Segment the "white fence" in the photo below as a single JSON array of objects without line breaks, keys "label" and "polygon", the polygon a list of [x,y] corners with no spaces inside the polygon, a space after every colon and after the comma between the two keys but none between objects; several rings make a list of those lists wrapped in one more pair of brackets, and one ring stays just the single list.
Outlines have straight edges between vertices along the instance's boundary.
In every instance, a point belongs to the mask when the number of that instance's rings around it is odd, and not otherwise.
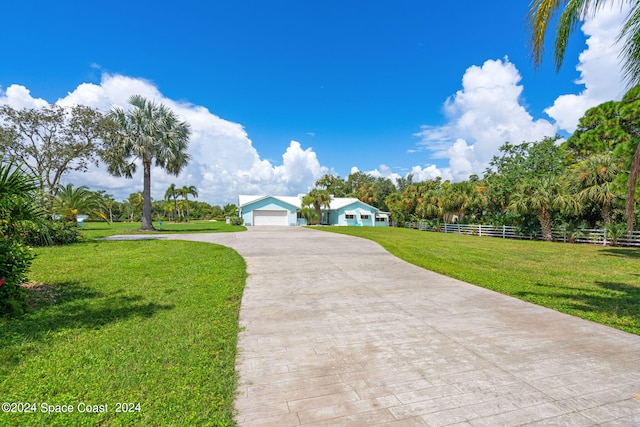
[{"label": "white fence", "polygon": [[[422,221],[420,222],[409,222],[405,223],[405,228],[409,228],[418,229],[422,231],[430,231],[461,234],[514,239],[537,240],[542,240],[542,232],[534,235],[520,233],[517,226],[497,226],[474,224],[431,223],[431,222]],[[553,241],[575,243],[582,243],[608,245],[612,245],[612,237],[607,235],[606,230],[602,229],[581,229],[577,230],[553,229]],[[640,247],[640,231],[635,231],[630,238],[626,234],[614,240],[617,246],[629,246]]]}]

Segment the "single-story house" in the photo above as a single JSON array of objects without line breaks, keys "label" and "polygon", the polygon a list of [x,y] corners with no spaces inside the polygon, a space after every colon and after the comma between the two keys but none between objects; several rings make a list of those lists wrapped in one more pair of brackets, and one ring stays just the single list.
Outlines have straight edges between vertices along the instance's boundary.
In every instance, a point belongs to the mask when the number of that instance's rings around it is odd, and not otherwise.
[{"label": "single-story house", "polygon": [[[306,225],[306,221],[301,214],[302,205],[301,200],[304,195],[294,196],[248,195],[239,195],[239,216],[243,218],[245,225],[250,226],[272,225],[285,226]],[[354,198],[338,198],[332,197],[328,208],[324,206],[321,207],[321,214],[320,223],[324,225],[363,226],[389,226],[389,214]]]}]

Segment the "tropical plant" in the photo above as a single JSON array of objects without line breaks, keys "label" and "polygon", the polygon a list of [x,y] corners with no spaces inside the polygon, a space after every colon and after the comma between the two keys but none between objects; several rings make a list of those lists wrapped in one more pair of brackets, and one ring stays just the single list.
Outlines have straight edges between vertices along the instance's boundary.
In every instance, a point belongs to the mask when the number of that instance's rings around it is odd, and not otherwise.
[{"label": "tropical plant", "polygon": [[42,208],[38,194],[38,186],[36,178],[27,174],[19,167],[12,163],[0,163],[0,229],[1,237],[12,239],[18,239],[22,231],[22,226],[24,221],[31,221],[41,219],[45,212]]},{"label": "tropical plant", "polygon": [[92,214],[97,216],[108,222],[110,220],[105,213],[106,207],[99,195],[91,191],[86,186],[74,187],[72,183],[65,186],[60,185],[56,193],[53,204],[53,209],[54,213],[60,214],[65,221],[76,222],[78,214]]},{"label": "tropical plant", "polygon": [[610,224],[612,219],[612,213],[616,196],[614,189],[614,182],[619,172],[619,167],[617,159],[616,160],[611,152],[603,155],[593,156],[581,162],[576,164],[572,169],[570,184],[571,189],[575,191],[577,199],[584,202],[593,202],[599,204],[602,218],[605,225]]},{"label": "tropical plant", "polygon": [[141,230],[153,230],[151,211],[151,170],[152,164],[162,168],[167,172],[177,176],[190,159],[186,151],[191,131],[188,123],[180,120],[178,116],[167,106],[150,101],[139,95],[134,95],[128,99],[132,109],[127,111],[114,106],[108,116],[117,124],[118,129],[106,135],[104,139],[105,150],[102,155],[103,160],[107,163],[109,173],[118,176],[132,177],[137,168],[135,161],[139,159],[143,166],[143,202]]},{"label": "tropical plant", "polygon": [[[621,144],[618,152],[622,152],[623,157],[630,158],[629,173],[626,198],[625,213],[628,234],[632,234],[635,222],[636,187],[640,176],[640,84],[631,89],[626,93],[621,101],[620,112],[620,120],[621,126],[631,137],[626,144]],[[636,19],[640,20],[640,10],[638,10]],[[639,21],[635,24],[640,25]],[[640,52],[640,46],[638,48]]]},{"label": "tropical plant", "polygon": [[301,214],[304,219],[305,219],[307,224],[310,224],[317,223],[318,218],[314,208],[306,206],[301,209]]},{"label": "tropical plant", "polygon": [[180,195],[184,198],[185,202],[186,217],[186,221],[189,222],[190,216],[189,203],[188,196],[191,195],[197,198],[198,194],[197,190],[195,186],[191,185],[192,186],[184,186],[180,189],[177,190]]},{"label": "tropical plant", "polygon": [[516,187],[516,191],[512,196],[509,209],[522,214],[535,214],[542,230],[543,240],[549,241],[553,240],[552,228],[553,212],[559,210],[564,210],[576,213],[579,207],[575,199],[569,194],[567,194],[563,185],[557,177],[551,176],[527,179]]},{"label": "tropical plant", "polygon": [[29,268],[34,257],[30,249],[24,244],[25,224],[40,218],[43,213],[37,202],[37,182],[35,178],[26,174],[18,167],[11,163],[5,164],[0,163],[0,315],[13,314],[20,314],[26,306],[25,291],[20,285],[28,280],[25,275]]},{"label": "tropical plant", "polygon": [[528,24],[531,35],[531,51],[535,66],[539,66],[542,60],[545,43],[545,39],[549,25],[556,20],[558,14],[555,42],[555,63],[558,70],[561,66],[570,36],[580,22],[606,5],[627,4],[631,5],[631,9],[618,35],[618,42],[623,42],[620,56],[623,63],[623,70],[629,86],[640,83],[640,2],[629,0],[614,1],[596,0],[533,0],[528,15]]},{"label": "tropical plant", "polygon": [[169,201],[173,201],[173,205],[172,216],[174,222],[177,222],[177,198],[179,194],[178,189],[174,183],[172,183],[167,189],[164,196],[165,200]]},{"label": "tropical plant", "polygon": [[312,206],[315,210],[317,218],[316,221],[320,222],[322,217],[321,210],[322,207],[329,208],[331,201],[331,197],[330,193],[326,190],[316,189],[312,189],[312,190],[302,198],[302,206]]},{"label": "tropical plant", "polygon": [[626,228],[625,224],[610,223],[605,226],[605,233],[606,237],[609,241],[612,246],[617,246],[619,240],[625,236],[626,232]]}]

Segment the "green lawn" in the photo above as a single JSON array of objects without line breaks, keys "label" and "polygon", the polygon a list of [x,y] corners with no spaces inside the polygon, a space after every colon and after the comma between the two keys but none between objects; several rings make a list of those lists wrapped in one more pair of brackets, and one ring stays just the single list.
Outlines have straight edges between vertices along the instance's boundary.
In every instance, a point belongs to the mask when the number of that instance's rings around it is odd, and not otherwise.
[{"label": "green lawn", "polygon": [[[35,413],[20,414],[0,412],[0,425],[59,426],[139,426],[233,425],[233,402],[236,386],[235,361],[239,306],[246,276],[244,260],[233,250],[208,243],[172,241],[90,241],[74,245],[39,249],[30,276],[34,281],[49,285],[46,294],[34,291],[35,309],[19,319],[0,319],[0,401],[5,402],[34,403]],[[44,406],[72,405],[74,412],[46,414]],[[87,405],[108,405],[93,409],[107,409],[102,413],[80,413]],[[127,408],[133,412],[116,412]]]},{"label": "green lawn", "polygon": [[640,334],[640,249],[514,240],[419,231],[399,228],[347,227],[323,227],[319,229],[366,238],[377,242],[393,254],[415,265],[455,278],[563,312],[636,334]]},{"label": "green lawn", "polygon": [[[204,221],[194,221],[187,223],[177,223],[165,221],[161,223],[157,222],[153,223],[158,233],[166,234],[179,233],[196,233],[219,232],[235,232],[247,230],[245,226],[239,226],[229,225],[224,222]],[[112,223],[100,222],[87,222],[81,229],[83,236],[89,239],[93,239],[117,234],[140,233],[138,230],[141,226],[141,222],[116,222]]]}]

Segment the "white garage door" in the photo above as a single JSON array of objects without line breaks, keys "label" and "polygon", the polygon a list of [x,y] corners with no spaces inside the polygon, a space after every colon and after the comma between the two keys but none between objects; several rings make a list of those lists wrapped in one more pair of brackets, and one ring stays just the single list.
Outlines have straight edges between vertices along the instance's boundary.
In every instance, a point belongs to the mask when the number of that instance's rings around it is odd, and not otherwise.
[{"label": "white garage door", "polygon": [[253,224],[256,226],[270,225],[275,226],[288,226],[288,211],[284,210],[253,210]]}]

